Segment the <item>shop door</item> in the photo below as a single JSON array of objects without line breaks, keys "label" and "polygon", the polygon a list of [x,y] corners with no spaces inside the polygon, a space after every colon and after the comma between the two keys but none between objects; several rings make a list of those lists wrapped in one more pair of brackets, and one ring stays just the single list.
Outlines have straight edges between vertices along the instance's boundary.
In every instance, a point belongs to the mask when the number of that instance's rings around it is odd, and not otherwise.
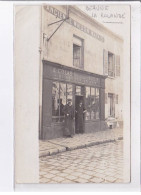
[{"label": "shop door", "polygon": [[[75,95],[75,133],[82,133],[84,130],[84,117],[81,121],[81,118],[79,117],[77,112],[78,110],[79,103],[82,101],[82,109],[84,105],[84,97],[81,95]],[[80,130],[79,128],[82,126],[82,127]]]}]

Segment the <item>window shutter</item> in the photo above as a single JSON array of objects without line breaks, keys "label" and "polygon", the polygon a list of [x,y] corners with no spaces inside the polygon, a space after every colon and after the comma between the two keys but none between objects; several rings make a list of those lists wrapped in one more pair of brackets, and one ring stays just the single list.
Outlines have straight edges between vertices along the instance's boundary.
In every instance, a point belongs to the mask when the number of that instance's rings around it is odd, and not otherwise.
[{"label": "window shutter", "polygon": [[120,56],[118,54],[116,57],[116,76],[120,76]]},{"label": "window shutter", "polygon": [[107,52],[104,48],[103,53],[103,71],[104,75],[108,75],[108,50]]}]

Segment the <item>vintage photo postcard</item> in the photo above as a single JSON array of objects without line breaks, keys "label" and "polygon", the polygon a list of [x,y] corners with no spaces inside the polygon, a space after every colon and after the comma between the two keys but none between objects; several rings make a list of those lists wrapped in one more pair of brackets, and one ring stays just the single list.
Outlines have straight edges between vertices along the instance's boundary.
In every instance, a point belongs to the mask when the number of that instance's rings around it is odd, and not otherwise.
[{"label": "vintage photo postcard", "polygon": [[47,184],[98,183],[130,183],[131,172],[130,153],[130,124],[131,120],[130,105],[130,85],[131,51],[130,42],[131,16],[130,5],[126,4],[95,4],[91,4],[63,4],[47,3],[35,5],[14,5],[14,12],[15,19],[14,30],[15,84],[15,183],[43,183]]}]

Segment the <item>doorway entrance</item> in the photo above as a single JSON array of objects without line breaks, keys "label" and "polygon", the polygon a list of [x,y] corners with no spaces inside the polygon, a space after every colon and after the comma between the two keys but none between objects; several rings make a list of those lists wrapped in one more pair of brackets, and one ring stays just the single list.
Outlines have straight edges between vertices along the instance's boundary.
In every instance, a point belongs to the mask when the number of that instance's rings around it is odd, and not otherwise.
[{"label": "doorway entrance", "polygon": [[[75,132],[76,134],[81,133],[85,132],[84,131],[84,116],[83,112],[84,106],[84,99],[83,95],[75,95]],[[80,102],[82,102],[82,107],[79,107]]]}]

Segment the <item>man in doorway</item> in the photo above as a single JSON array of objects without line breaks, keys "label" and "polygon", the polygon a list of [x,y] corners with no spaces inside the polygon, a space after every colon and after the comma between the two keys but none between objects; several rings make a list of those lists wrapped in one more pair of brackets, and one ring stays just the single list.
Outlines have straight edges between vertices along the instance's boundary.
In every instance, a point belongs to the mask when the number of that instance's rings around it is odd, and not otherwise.
[{"label": "man in doorway", "polygon": [[77,106],[75,111],[76,113],[76,133],[82,133],[80,134],[84,133],[84,114],[86,111],[83,105],[83,103],[84,102],[80,101],[78,106]]}]

